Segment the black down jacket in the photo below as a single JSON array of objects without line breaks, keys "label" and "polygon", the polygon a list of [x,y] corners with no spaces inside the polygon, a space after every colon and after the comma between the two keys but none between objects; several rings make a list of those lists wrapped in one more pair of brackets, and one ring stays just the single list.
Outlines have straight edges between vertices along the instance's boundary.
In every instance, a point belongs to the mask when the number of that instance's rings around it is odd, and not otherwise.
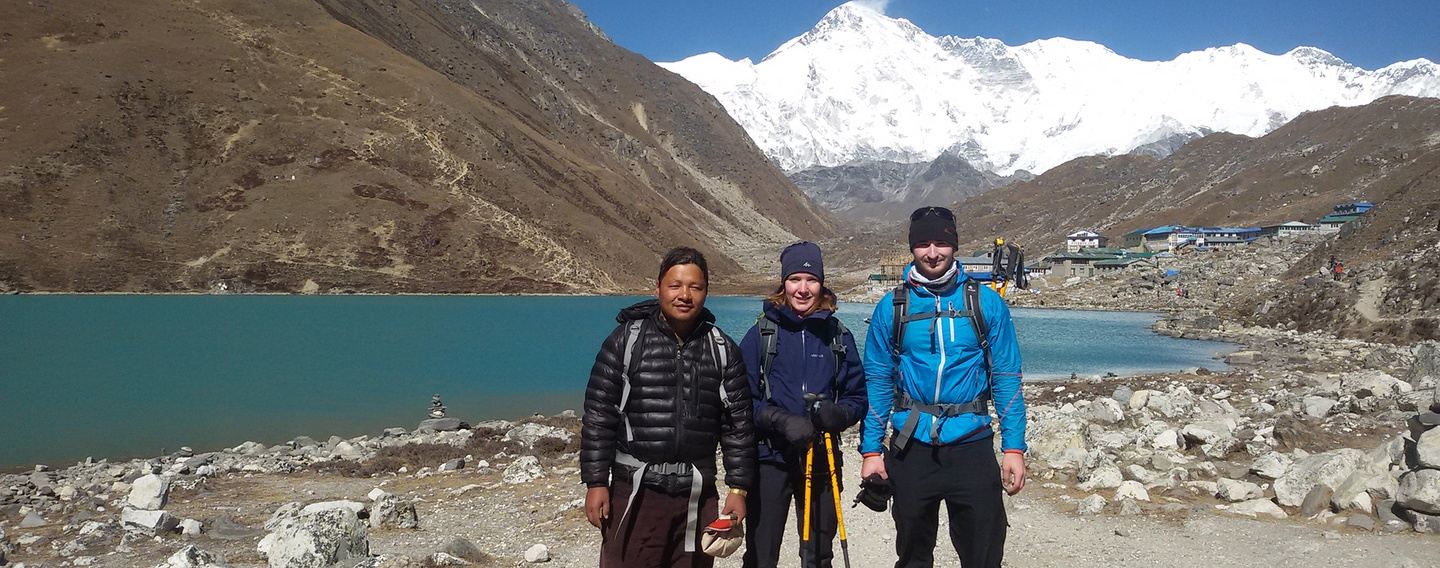
[{"label": "black down jacket", "polygon": [[[739,349],[727,335],[719,346],[712,339],[713,315],[705,309],[699,326],[683,344],[676,339],[654,299],[622,309],[617,318],[620,324],[605,340],[593,366],[586,392],[580,459],[582,480],[589,487],[608,486],[616,449],[647,463],[690,462],[713,479],[717,443],[721,448],[727,486],[749,490],[754,484],[757,451],[753,432],[751,392]],[[632,354],[631,392],[626,410],[635,438],[628,443],[619,405],[625,380],[622,368],[628,323],[636,319],[644,321]],[[724,372],[718,368],[717,349],[725,349],[727,362]],[[722,381],[727,399],[721,400]]]}]

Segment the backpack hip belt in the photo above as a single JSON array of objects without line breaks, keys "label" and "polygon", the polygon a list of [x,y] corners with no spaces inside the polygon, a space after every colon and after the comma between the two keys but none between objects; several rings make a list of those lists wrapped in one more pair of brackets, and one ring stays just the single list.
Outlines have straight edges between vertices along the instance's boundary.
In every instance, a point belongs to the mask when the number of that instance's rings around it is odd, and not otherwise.
[{"label": "backpack hip belt", "polygon": [[919,418],[921,412],[933,416],[930,432],[932,442],[937,442],[940,418],[972,414],[989,415],[990,399],[986,391],[979,399],[964,403],[948,404],[920,404],[904,393],[897,393],[894,407],[898,410],[906,410],[911,411],[902,427],[895,432],[893,442],[897,449],[904,449],[911,440],[918,426]]},{"label": "backpack hip belt", "polygon": [[643,462],[631,455],[617,450],[614,463],[634,468],[634,472],[631,476],[631,491],[620,520],[620,526],[623,526],[640,490],[647,472],[672,472],[676,475],[688,474],[689,479],[684,552],[695,552],[698,538],[698,520],[700,500],[704,484],[704,477],[699,469],[688,463],[679,462],[653,463]]}]

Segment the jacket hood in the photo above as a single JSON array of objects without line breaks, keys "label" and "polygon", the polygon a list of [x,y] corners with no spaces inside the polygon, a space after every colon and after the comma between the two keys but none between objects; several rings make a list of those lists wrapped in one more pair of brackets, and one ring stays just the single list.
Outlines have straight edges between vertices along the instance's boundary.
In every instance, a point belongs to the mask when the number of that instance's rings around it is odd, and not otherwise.
[{"label": "jacket hood", "polygon": [[764,316],[783,327],[792,328],[800,327],[805,320],[825,320],[833,314],[830,310],[818,310],[803,318],[787,306],[778,306],[767,300],[762,302]]}]

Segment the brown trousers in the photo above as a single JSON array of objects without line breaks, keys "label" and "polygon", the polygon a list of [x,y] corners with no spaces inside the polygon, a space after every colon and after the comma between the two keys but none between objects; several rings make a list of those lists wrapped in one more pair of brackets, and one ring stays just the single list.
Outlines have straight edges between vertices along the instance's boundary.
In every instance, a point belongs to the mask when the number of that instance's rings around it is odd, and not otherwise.
[{"label": "brown trousers", "polygon": [[715,560],[698,549],[698,534],[708,524],[718,518],[718,494],[713,482],[703,485],[700,501],[696,551],[692,553],[684,552],[684,545],[688,506],[688,495],[670,495],[642,485],[628,516],[621,522],[631,491],[630,482],[616,480],[610,487],[610,516],[602,528],[603,539],[600,555],[599,568],[712,568]]}]

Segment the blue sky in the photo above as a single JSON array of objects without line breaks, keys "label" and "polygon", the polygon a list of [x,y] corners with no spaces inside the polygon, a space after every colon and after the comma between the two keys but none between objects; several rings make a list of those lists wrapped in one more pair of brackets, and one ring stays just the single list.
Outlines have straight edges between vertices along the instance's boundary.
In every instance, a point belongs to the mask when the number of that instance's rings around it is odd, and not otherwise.
[{"label": "blue sky", "polygon": [[[997,38],[1010,45],[1057,36],[1098,42],[1126,57],[1149,60],[1168,60],[1183,52],[1243,42],[1269,53],[1282,53],[1302,44],[1318,47],[1369,70],[1399,61],[1423,57],[1440,63],[1440,3],[1435,0],[1336,0],[1171,1],[1167,0],[1088,2],[1081,0],[1021,0],[980,2],[969,0],[889,0],[883,8],[887,14],[908,19],[931,34]],[[712,50],[732,59],[750,57],[757,62],[781,43],[808,30],[840,0],[571,0],[618,44],[656,61],[671,61]]]}]

